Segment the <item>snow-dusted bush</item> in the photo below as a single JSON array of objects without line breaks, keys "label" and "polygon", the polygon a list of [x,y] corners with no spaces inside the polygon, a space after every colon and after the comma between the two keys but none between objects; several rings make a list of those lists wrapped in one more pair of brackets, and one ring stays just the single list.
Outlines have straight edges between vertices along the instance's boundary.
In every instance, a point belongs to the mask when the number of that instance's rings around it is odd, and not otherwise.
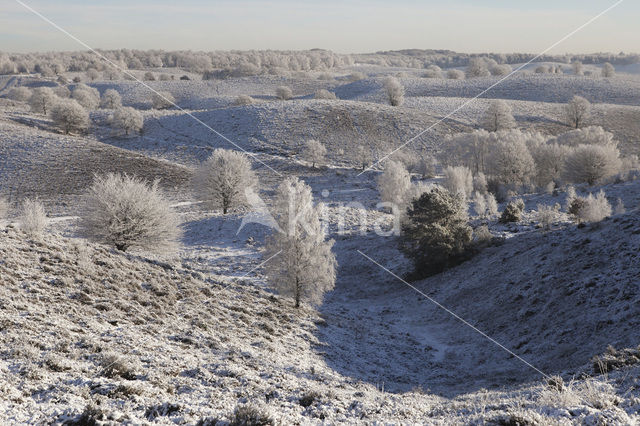
[{"label": "snow-dusted bush", "polygon": [[483,126],[487,131],[492,132],[511,129],[515,127],[516,123],[512,113],[511,107],[503,100],[493,100],[485,112],[483,119]]},{"label": "snow-dusted bush", "polygon": [[546,187],[550,183],[559,181],[564,167],[566,156],[569,150],[568,147],[554,143],[544,143],[530,144],[529,149],[535,164],[535,184],[540,188]]},{"label": "snow-dusted bush", "polygon": [[580,76],[584,75],[584,69],[582,62],[578,61],[574,61],[571,65],[572,65],[572,68],[574,75]]},{"label": "snow-dusted bush", "polygon": [[491,75],[496,76],[504,76],[508,75],[513,71],[512,67],[508,64],[496,64],[490,68],[490,71]]},{"label": "snow-dusted bush", "polygon": [[171,93],[164,91],[159,92],[155,92],[152,97],[152,107],[155,109],[167,109],[172,107],[175,105],[176,101]]},{"label": "snow-dusted bush", "polygon": [[101,100],[100,107],[106,109],[116,109],[122,106],[122,100],[120,94],[116,90],[112,89],[107,89],[103,94]]},{"label": "snow-dusted bush", "polygon": [[216,149],[209,158],[201,164],[195,174],[193,182],[195,191],[200,199],[211,209],[221,208],[226,215],[230,210],[247,205],[246,191],[254,188],[257,184],[257,178],[251,167],[251,163],[245,154],[235,151],[223,149]]},{"label": "snow-dusted bush", "polygon": [[239,95],[234,102],[234,105],[239,106],[246,105],[250,105],[254,103],[255,103],[255,101],[251,96],[247,95]]},{"label": "snow-dusted bush", "polygon": [[489,244],[493,240],[494,236],[490,231],[487,225],[482,225],[477,228],[473,230],[473,241],[476,246],[485,246]]},{"label": "snow-dusted bush", "polygon": [[491,75],[488,69],[485,61],[481,58],[471,58],[465,72],[466,78],[487,77]]},{"label": "snow-dusted bush", "polygon": [[155,75],[151,72],[146,72],[143,76],[143,81],[155,81],[156,79]]},{"label": "snow-dusted bush", "polygon": [[460,165],[465,165],[476,174],[480,172],[487,172],[487,161],[490,151],[490,146],[495,143],[495,136],[484,130],[477,130],[470,133],[459,133],[447,138],[445,145],[444,143],[440,155],[440,160],[443,164],[455,166]]},{"label": "snow-dusted bush", "polygon": [[14,87],[9,91],[8,95],[10,99],[17,101],[24,102],[28,101],[31,97],[32,96],[32,92],[29,88],[25,87]]},{"label": "snow-dusted bush", "polygon": [[465,78],[465,74],[463,71],[456,69],[449,69],[446,74],[448,79],[457,80],[461,80]]},{"label": "snow-dusted bush", "polygon": [[336,94],[325,89],[320,89],[314,93],[314,99],[335,100],[337,99]]},{"label": "snow-dusted bush", "polygon": [[[626,208],[625,208],[623,200],[620,198],[618,198],[614,210],[614,214],[617,215],[625,214],[626,212]],[[1,207],[0,209],[1,211]],[[1,214],[0,216],[1,218]]]},{"label": "snow-dusted bush", "polygon": [[55,95],[61,98],[70,98],[71,96],[71,91],[65,86],[58,86],[53,89]]},{"label": "snow-dusted bush", "polygon": [[466,197],[470,196],[473,190],[473,176],[470,170],[464,166],[449,166],[444,169],[444,178],[442,184],[447,190],[453,194],[459,195],[462,199],[466,199]]},{"label": "snow-dusted bush", "polygon": [[442,69],[439,66],[435,65],[429,65],[425,71],[422,76],[425,78],[441,78],[443,77],[442,73]]},{"label": "snow-dusted bush", "polygon": [[493,217],[497,215],[498,213],[498,204],[496,199],[494,195],[490,193],[486,193],[488,194],[485,194],[486,208],[487,208],[486,212],[489,217]]},{"label": "snow-dusted bush", "polygon": [[591,105],[589,101],[583,97],[579,96],[574,96],[568,103],[565,107],[564,113],[568,124],[576,129],[582,127],[587,119],[589,118],[590,114]]},{"label": "snow-dusted bush", "polygon": [[354,72],[349,75],[348,78],[349,81],[353,82],[365,79],[366,77],[366,75],[364,73],[360,72]]},{"label": "snow-dusted bush", "polygon": [[601,126],[591,126],[569,131],[559,135],[551,140],[550,143],[556,143],[572,147],[576,147],[583,144],[590,145],[612,146],[617,148],[617,143],[614,139],[614,135],[612,133],[605,131]]},{"label": "snow-dusted bush", "polygon": [[616,174],[620,171],[621,163],[618,150],[614,146],[588,145],[579,145],[571,150],[566,157],[563,176],[567,182],[576,183],[586,182],[590,185],[600,182]]},{"label": "snow-dusted bush", "polygon": [[537,67],[536,67],[534,71],[537,74],[545,74],[550,72],[549,67],[546,65],[541,65]]},{"label": "snow-dusted bush", "polygon": [[88,79],[92,81],[98,79],[100,76],[99,72],[95,69],[93,68],[86,70],[86,75]]},{"label": "snow-dusted bush", "polygon": [[600,190],[595,198],[591,193],[586,198],[582,197],[575,197],[571,202],[570,209],[570,213],[574,215],[579,222],[598,222],[612,215],[612,209],[603,190]]},{"label": "snow-dusted bush", "polygon": [[229,424],[231,426],[242,426],[255,425],[268,426],[275,425],[276,423],[271,414],[265,407],[246,404],[244,405],[239,405],[235,408]]},{"label": "snow-dusted bush", "polygon": [[615,76],[615,69],[614,67],[611,63],[608,62],[604,63],[601,72],[601,76],[604,78],[610,78]]},{"label": "snow-dusted bush", "polygon": [[472,240],[472,228],[468,225],[467,206],[461,198],[438,186],[434,186],[430,191],[423,193],[419,198],[412,201],[407,210],[406,217],[402,225],[403,237],[401,243],[401,248],[413,261],[416,278],[432,275],[440,272],[463,261],[467,256],[467,250]]},{"label": "snow-dusted bush", "polygon": [[510,132],[500,132],[498,136],[498,142],[492,147],[492,151],[489,156],[488,166],[489,173],[499,184],[516,189],[523,185],[528,184],[535,174],[535,164],[526,144],[526,135],[516,131]]},{"label": "snow-dusted bush", "polygon": [[318,80],[322,80],[327,81],[332,80],[334,79],[334,75],[330,73],[326,72],[323,72],[318,75]]},{"label": "snow-dusted bush", "polygon": [[39,200],[26,199],[22,202],[20,218],[20,227],[25,234],[34,239],[41,237],[47,225],[47,216],[43,205]]},{"label": "snow-dusted bush", "polygon": [[520,222],[525,206],[522,199],[516,199],[509,202],[506,206],[500,218],[500,222],[503,223]]},{"label": "snow-dusted bush", "polygon": [[121,72],[114,68],[108,68],[103,71],[103,78],[110,81],[117,80],[121,78]]},{"label": "snow-dusted bush", "polygon": [[144,120],[142,114],[137,110],[131,107],[121,107],[116,109],[111,118],[111,125],[117,130],[127,136],[135,132],[141,132],[144,125]]},{"label": "snow-dusted bush", "polygon": [[484,195],[478,192],[474,192],[474,195],[471,201],[473,205],[473,208],[477,216],[481,217],[485,217],[487,210],[487,206],[486,199]]},{"label": "snow-dusted bush", "polygon": [[337,263],[331,249],[334,241],[326,241],[325,234],[320,221],[320,206],[314,206],[310,187],[295,177],[288,177],[278,187],[274,201],[273,215],[279,228],[267,239],[265,254],[268,281],[280,294],[292,297],[296,308],[304,301],[314,304],[320,304],[325,292],[331,290],[335,283]]},{"label": "snow-dusted bush", "polygon": [[125,175],[115,174],[95,177],[92,185],[84,196],[84,205],[81,214],[81,228],[84,235],[96,241],[112,245],[118,250],[126,251],[132,247],[159,253],[170,253],[176,249],[181,235],[179,217],[172,209],[169,202],[162,193],[156,180],[150,185],[143,180]]},{"label": "snow-dusted bush", "polygon": [[160,74],[158,80],[161,81],[171,81],[173,76],[165,73],[161,73],[163,74]]},{"label": "snow-dusted bush", "polygon": [[556,204],[552,206],[543,204],[537,204],[537,210],[536,217],[541,226],[543,230],[549,230],[553,224],[558,220],[559,214],[560,205]]},{"label": "snow-dusted bush", "polygon": [[34,89],[31,96],[29,100],[29,104],[33,112],[41,113],[46,115],[57,98],[55,94],[51,88],[47,87],[39,87]]},{"label": "snow-dusted bush", "polygon": [[387,162],[384,170],[377,180],[378,188],[382,201],[390,203],[398,207],[401,211],[406,203],[407,193],[411,185],[410,175],[403,164],[397,161],[391,160]]},{"label": "snow-dusted bush", "polygon": [[89,90],[83,85],[75,88],[72,92],[71,97],[86,109],[91,110],[97,109],[99,107],[100,101],[99,93],[96,93],[95,89]]},{"label": "snow-dusted bush", "polygon": [[85,108],[74,99],[58,99],[51,108],[50,115],[55,124],[58,126],[67,134],[72,131],[83,131],[87,129],[89,125],[89,115]]},{"label": "snow-dusted bush", "polygon": [[280,86],[276,88],[275,93],[276,98],[280,99],[281,100],[290,100],[293,96],[293,94],[292,89],[286,86]]},{"label": "snow-dusted bush", "polygon": [[321,165],[323,164],[326,158],[327,150],[323,144],[317,140],[311,139],[306,142],[304,147],[303,156],[305,160],[311,163],[313,168],[315,168],[316,164]]},{"label": "snow-dusted bush", "polygon": [[384,79],[384,89],[387,96],[389,100],[390,105],[395,106],[399,106],[403,104],[404,100],[404,86],[399,82],[397,78],[390,76]]},{"label": "snow-dusted bush", "polygon": [[475,191],[480,193],[483,194],[487,193],[488,187],[486,176],[483,172],[479,172],[474,178],[473,183],[473,187]]}]

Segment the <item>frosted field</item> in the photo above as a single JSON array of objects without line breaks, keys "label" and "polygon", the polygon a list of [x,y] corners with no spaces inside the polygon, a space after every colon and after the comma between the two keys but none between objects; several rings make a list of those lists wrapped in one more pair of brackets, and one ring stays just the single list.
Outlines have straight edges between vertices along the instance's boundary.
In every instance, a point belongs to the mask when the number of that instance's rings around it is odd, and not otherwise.
[{"label": "frosted field", "polygon": [[[518,74],[442,122],[438,122],[498,79],[451,80],[419,78],[421,71],[366,65],[335,70],[333,79],[262,76],[206,81],[156,81],[147,83],[155,89],[171,92],[181,109],[153,110],[149,90],[134,81],[98,81],[87,83],[101,91],[117,89],[126,105],[140,109],[144,117],[144,134],[125,138],[113,136],[104,109],[91,112],[92,126],[85,135],[62,135],[47,117],[32,113],[25,103],[5,98],[11,86],[33,86],[54,84],[36,77],[0,77],[0,189],[13,202],[29,195],[46,203],[50,228],[43,241],[32,241],[20,231],[15,211],[0,227],[0,421],[9,424],[73,424],[94,420],[112,424],[233,424],[234,410],[247,406],[267,415],[278,424],[637,424],[640,411],[640,294],[638,290],[640,239],[640,181],[632,180],[598,186],[576,185],[579,196],[604,189],[612,203],[620,198],[627,210],[597,223],[578,226],[563,212],[548,232],[541,232],[537,214],[538,205],[565,204],[566,192],[523,194],[526,210],[519,224],[500,224],[495,216],[484,221],[499,240],[459,266],[408,286],[366,259],[359,250],[401,277],[410,271],[411,263],[398,249],[395,237],[377,235],[372,223],[388,229],[394,217],[375,205],[381,200],[376,185],[379,169],[360,174],[344,154],[357,144],[370,144],[385,155],[429,126],[435,126],[407,148],[407,156],[438,152],[450,135],[475,130],[491,99],[506,99],[520,128],[555,135],[569,130],[560,117],[564,102],[577,93],[594,103],[590,124],[604,126],[616,136],[623,154],[637,153],[640,130],[640,81],[634,66],[620,67],[615,78]],[[249,151],[260,182],[260,193],[269,205],[276,186],[287,176],[300,176],[311,188],[315,200],[325,202],[328,231],[338,263],[336,285],[319,308],[291,309],[291,301],[268,288],[262,264],[267,227],[253,223],[237,232],[247,210],[224,215],[197,202],[190,182],[196,165],[218,147]],[[122,171],[149,179],[158,178],[180,216],[184,235],[179,255],[167,259],[139,251],[126,254],[77,238],[78,200],[97,172]],[[564,386],[558,386],[423,297],[431,297],[544,372],[564,379]],[[382,89],[383,74],[414,73],[400,80],[407,90],[403,107],[389,107]],[[315,137],[328,147],[328,165],[315,170],[302,158],[302,143]],[[293,100],[276,101],[273,91],[283,84],[293,88]],[[339,100],[314,100],[313,93],[322,88],[335,92]],[[368,73],[367,79],[349,83],[345,77],[356,69]],[[238,95],[249,95],[258,101],[254,105],[234,106]],[[231,144],[191,118],[191,114],[228,138]],[[608,366],[608,374],[598,374],[596,355]],[[442,182],[439,175],[423,183]]]}]

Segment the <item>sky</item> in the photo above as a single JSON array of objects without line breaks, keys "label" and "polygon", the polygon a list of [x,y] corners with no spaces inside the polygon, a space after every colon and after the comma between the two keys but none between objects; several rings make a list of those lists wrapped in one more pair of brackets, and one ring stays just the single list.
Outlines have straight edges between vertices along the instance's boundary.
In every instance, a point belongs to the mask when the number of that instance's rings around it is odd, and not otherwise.
[{"label": "sky", "polygon": [[[614,4],[618,0],[386,0],[249,0],[100,0],[0,0],[0,52],[25,52],[61,50],[87,50],[82,45],[41,19],[18,2],[23,2],[93,48],[112,49],[123,48],[177,50],[239,50],[260,49],[295,50],[323,48],[342,53],[361,53],[409,48],[430,49],[448,49],[460,52],[517,52],[540,53]],[[549,53],[640,52],[640,0],[624,0],[619,5],[551,50]]]}]

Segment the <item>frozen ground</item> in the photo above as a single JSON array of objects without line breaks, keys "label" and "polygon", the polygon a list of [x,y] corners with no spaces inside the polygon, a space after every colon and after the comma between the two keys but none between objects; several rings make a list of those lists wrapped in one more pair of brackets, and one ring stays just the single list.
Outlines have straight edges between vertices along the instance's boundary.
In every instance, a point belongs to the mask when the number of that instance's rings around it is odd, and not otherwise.
[{"label": "frozen ground", "polygon": [[[47,118],[29,113],[25,105],[0,98],[0,192],[16,200],[27,194],[44,200],[53,218],[44,241],[30,241],[12,224],[0,223],[0,420],[6,423],[60,423],[84,418],[122,423],[192,424],[205,419],[229,422],[236,407],[248,405],[269,413],[280,424],[637,424],[640,407],[637,356],[619,350],[638,347],[640,222],[636,208],[640,202],[640,182],[634,181],[604,187],[613,205],[621,197],[629,213],[581,228],[563,218],[546,234],[536,227],[536,204],[564,203],[564,195],[527,195],[527,218],[517,226],[499,226],[493,218],[489,228],[506,238],[455,269],[413,285],[546,373],[563,377],[567,385],[559,392],[543,376],[435,306],[423,296],[361,255],[359,250],[402,277],[411,265],[399,252],[394,237],[377,236],[371,223],[387,228],[393,218],[377,209],[376,172],[361,174],[345,166],[344,153],[357,143],[373,143],[387,151],[435,122],[496,79],[454,81],[407,78],[407,101],[401,109],[384,105],[378,76],[357,82],[253,77],[219,82],[188,81],[153,82],[155,88],[172,91],[181,106],[284,175],[299,175],[312,187],[315,199],[325,202],[339,267],[337,285],[318,309],[292,310],[290,302],[267,289],[260,264],[266,228],[253,223],[236,235],[244,214],[220,215],[193,201],[188,182],[193,166],[217,147],[232,147],[181,111],[146,111],[143,137],[114,138],[105,124],[105,112],[92,113],[96,123],[87,136],[65,136],[56,132]],[[150,259],[143,252],[125,255],[79,240],[76,235],[77,198],[96,172],[121,170],[151,179],[160,176],[184,222],[183,248],[176,259]],[[554,134],[567,129],[559,120],[561,103],[576,92],[602,104],[594,105],[593,124],[606,123],[627,153],[637,152],[639,84],[634,78],[622,74],[611,80],[565,76],[518,76],[487,96],[508,99],[521,126]],[[488,101],[482,98],[435,128],[415,143],[419,151],[432,151],[450,134],[474,128]],[[299,156],[302,141],[317,137],[328,146],[331,167],[311,170]],[[122,92],[126,104],[148,108],[150,95],[133,82],[98,82],[100,91],[112,86]],[[609,358],[629,361],[630,367],[604,375],[595,374],[591,358],[609,351]],[[282,178],[254,160],[266,199]],[[271,98],[275,86],[290,84],[297,99],[282,103]],[[320,87],[337,91],[340,101],[320,101],[308,99]],[[237,107],[229,105],[241,93],[260,99],[256,105]],[[0,95],[5,86],[28,83],[24,77],[0,80]],[[367,214],[367,227],[360,228],[361,214]]]}]

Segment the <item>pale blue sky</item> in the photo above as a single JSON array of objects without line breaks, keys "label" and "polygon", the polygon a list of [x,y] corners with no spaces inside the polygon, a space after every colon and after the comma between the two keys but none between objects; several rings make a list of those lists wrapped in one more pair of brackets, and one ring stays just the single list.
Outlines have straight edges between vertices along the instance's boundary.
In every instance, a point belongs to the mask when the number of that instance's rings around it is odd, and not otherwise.
[{"label": "pale blue sky", "polygon": [[[611,5],[616,0],[483,0],[422,0],[329,0],[323,1],[301,0],[220,0],[214,1],[192,0],[115,0],[107,1],[85,0],[22,0],[92,47],[109,49],[113,48],[219,50],[242,49],[292,49],[325,48],[344,53],[355,53],[408,48],[449,49],[464,52],[540,52]],[[622,4],[553,50],[552,53],[625,52],[640,52],[640,1],[625,0]],[[0,51],[85,50],[81,46],[44,22],[13,0],[0,0]]]}]

